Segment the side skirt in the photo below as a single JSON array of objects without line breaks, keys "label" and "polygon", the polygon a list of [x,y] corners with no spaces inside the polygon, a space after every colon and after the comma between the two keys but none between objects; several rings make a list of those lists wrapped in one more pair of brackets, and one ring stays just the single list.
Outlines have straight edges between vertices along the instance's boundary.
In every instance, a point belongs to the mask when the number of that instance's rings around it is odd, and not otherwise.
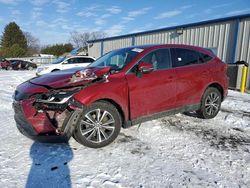
[{"label": "side skirt", "polygon": [[190,105],[183,107],[178,108],[171,110],[161,112],[153,114],[154,115],[145,116],[138,118],[134,120],[130,120],[126,122],[124,122],[123,128],[128,128],[134,125],[148,121],[155,120],[153,119],[158,119],[166,116],[175,114],[180,113],[194,111],[199,110],[200,106],[200,104],[196,104],[194,105]]}]

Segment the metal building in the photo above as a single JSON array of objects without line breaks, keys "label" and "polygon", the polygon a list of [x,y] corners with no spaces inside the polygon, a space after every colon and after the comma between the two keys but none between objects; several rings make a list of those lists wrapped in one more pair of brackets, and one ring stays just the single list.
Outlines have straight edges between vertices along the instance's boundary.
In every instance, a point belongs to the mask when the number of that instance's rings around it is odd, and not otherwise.
[{"label": "metal building", "polygon": [[[115,49],[136,45],[151,44],[185,44],[198,46],[208,48],[214,48],[217,52],[217,56],[227,63],[234,63],[239,60],[243,60],[250,63],[250,14],[242,15],[224,18],[188,24],[148,31],[112,37],[97,40],[89,41],[88,50],[88,54],[97,58],[106,53]],[[240,67],[236,76],[235,84],[235,88],[239,89],[242,69]],[[246,88],[250,90],[250,69],[249,67],[247,79]]]}]

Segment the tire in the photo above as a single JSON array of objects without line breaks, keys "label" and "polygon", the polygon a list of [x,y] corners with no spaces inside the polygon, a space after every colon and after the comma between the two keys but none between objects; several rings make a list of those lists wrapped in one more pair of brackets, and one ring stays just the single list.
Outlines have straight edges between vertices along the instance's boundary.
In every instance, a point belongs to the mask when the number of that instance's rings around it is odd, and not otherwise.
[{"label": "tire", "polygon": [[93,148],[100,148],[105,146],[113,142],[117,137],[120,131],[122,123],[121,117],[116,107],[109,103],[104,101],[100,101],[95,103],[94,103],[87,108],[82,114],[80,119],[73,134],[73,139],[74,137],[76,141],[85,146]]},{"label": "tire", "polygon": [[208,87],[203,95],[201,102],[201,106],[199,110],[198,111],[199,116],[204,119],[211,119],[215,117],[218,113],[220,110],[222,98],[222,96],[220,92],[217,88],[211,87]]}]

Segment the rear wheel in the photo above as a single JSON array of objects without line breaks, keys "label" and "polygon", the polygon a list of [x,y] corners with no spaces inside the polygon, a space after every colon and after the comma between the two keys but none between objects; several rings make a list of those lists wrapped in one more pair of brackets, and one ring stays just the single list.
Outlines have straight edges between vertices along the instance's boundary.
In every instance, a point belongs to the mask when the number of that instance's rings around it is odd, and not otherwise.
[{"label": "rear wheel", "polygon": [[76,140],[78,142],[88,147],[94,148],[98,148],[103,147],[113,142],[117,137],[120,131],[122,122],[121,117],[116,107],[109,103],[104,101],[102,101],[94,103],[83,112],[82,117],[79,122],[77,126],[73,136]]},{"label": "rear wheel", "polygon": [[209,87],[205,92],[203,95],[201,103],[201,106],[199,110],[198,109],[198,114],[202,117],[200,118],[209,119],[214,118],[218,113],[220,109],[221,106],[222,96],[220,92],[217,88],[211,87]]}]

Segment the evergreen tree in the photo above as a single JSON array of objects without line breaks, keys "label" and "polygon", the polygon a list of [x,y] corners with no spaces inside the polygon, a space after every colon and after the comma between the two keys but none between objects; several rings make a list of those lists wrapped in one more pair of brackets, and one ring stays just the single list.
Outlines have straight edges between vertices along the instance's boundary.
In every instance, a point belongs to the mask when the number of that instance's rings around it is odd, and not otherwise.
[{"label": "evergreen tree", "polygon": [[[16,57],[20,57],[25,56],[26,52],[26,51],[17,44],[12,45],[11,47],[5,48],[2,50],[2,53],[5,58]],[[1,56],[1,52],[0,54]]]},{"label": "evergreen tree", "polygon": [[27,41],[24,34],[23,33],[19,26],[14,22],[10,22],[7,26],[6,24],[1,40],[1,45],[3,49],[7,48],[11,48],[12,46],[16,44],[25,51],[27,50]]},{"label": "evergreen tree", "polygon": [[69,52],[73,50],[73,48],[72,44],[68,43],[69,44],[58,44],[50,46],[48,46],[42,49],[41,52],[42,53],[47,54],[51,54],[57,56],[63,55],[65,53]]}]

